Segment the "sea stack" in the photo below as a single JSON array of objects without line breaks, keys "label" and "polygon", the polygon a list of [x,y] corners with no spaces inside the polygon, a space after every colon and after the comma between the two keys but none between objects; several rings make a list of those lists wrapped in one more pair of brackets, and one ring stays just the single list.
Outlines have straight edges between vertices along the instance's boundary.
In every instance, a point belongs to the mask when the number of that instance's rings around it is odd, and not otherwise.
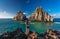
[{"label": "sea stack", "polygon": [[39,8],[38,6],[33,14],[32,12],[32,16],[31,14],[29,18],[30,20],[31,21],[40,21],[49,22],[53,22],[53,17],[49,15],[46,11],[43,10],[41,6]]},{"label": "sea stack", "polygon": [[26,16],[22,13],[24,12],[18,11],[16,15],[16,16],[13,17],[13,20],[26,20]]}]

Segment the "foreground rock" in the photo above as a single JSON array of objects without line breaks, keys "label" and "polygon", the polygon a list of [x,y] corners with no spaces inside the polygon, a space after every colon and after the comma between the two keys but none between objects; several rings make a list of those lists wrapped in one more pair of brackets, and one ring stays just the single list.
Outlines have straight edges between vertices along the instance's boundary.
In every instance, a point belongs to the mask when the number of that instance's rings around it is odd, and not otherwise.
[{"label": "foreground rock", "polygon": [[45,38],[48,39],[60,39],[60,32],[58,31],[54,31],[51,29],[50,28],[46,34],[45,32]]},{"label": "foreground rock", "polygon": [[34,13],[33,12],[31,16],[30,14],[30,19],[29,17],[30,21],[42,21],[49,22],[53,22],[53,17],[48,14],[47,12],[43,11],[42,7],[40,6],[41,7],[37,7]]},{"label": "foreground rock", "polygon": [[13,20],[26,20],[26,16],[22,13],[24,12],[18,11],[16,15],[16,16],[13,17]]},{"label": "foreground rock", "polygon": [[18,29],[12,32],[8,32],[0,36],[0,39],[27,39],[27,37],[21,29]]},{"label": "foreground rock", "polygon": [[31,32],[30,30],[28,35],[27,35],[20,29],[18,29],[12,32],[8,32],[4,34],[0,35],[0,39],[60,39],[60,32],[58,31],[57,31],[50,29],[45,33],[43,34],[39,34],[36,32]]}]

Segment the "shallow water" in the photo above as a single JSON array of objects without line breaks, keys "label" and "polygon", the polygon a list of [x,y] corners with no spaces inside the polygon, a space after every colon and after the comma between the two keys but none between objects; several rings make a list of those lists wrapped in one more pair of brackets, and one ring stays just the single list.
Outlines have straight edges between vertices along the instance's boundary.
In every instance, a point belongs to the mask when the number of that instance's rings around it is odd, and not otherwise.
[{"label": "shallow water", "polygon": [[[22,28],[23,32],[25,32],[26,28],[25,21],[15,21],[11,19],[0,19],[0,35],[6,32],[11,32],[17,29],[18,28]],[[45,32],[50,28],[54,29],[55,30],[60,30],[60,22],[49,23],[41,22],[29,22],[29,30],[34,32],[38,32],[40,34]]]}]

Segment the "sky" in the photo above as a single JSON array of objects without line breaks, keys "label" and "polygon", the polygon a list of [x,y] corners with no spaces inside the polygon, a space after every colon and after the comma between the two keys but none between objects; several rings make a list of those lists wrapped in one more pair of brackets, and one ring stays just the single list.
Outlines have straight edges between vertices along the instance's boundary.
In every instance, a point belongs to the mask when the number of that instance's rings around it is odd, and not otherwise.
[{"label": "sky", "polygon": [[47,12],[49,13],[47,14],[49,14],[55,18],[60,18],[60,0],[0,0],[0,18],[13,18],[15,16],[18,11],[22,11],[23,13],[24,14],[28,17],[34,12],[37,7],[42,6],[43,10]]}]

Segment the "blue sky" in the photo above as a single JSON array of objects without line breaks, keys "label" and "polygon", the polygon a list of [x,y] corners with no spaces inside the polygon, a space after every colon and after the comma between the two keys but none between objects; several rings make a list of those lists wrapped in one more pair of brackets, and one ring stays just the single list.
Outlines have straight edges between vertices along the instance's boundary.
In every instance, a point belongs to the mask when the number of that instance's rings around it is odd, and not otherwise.
[{"label": "blue sky", "polygon": [[43,10],[44,10],[49,13],[49,14],[55,18],[60,18],[60,0],[0,0],[0,18],[11,18],[16,15],[16,12],[21,10],[24,14],[28,16],[32,14],[38,6],[42,6]]}]

